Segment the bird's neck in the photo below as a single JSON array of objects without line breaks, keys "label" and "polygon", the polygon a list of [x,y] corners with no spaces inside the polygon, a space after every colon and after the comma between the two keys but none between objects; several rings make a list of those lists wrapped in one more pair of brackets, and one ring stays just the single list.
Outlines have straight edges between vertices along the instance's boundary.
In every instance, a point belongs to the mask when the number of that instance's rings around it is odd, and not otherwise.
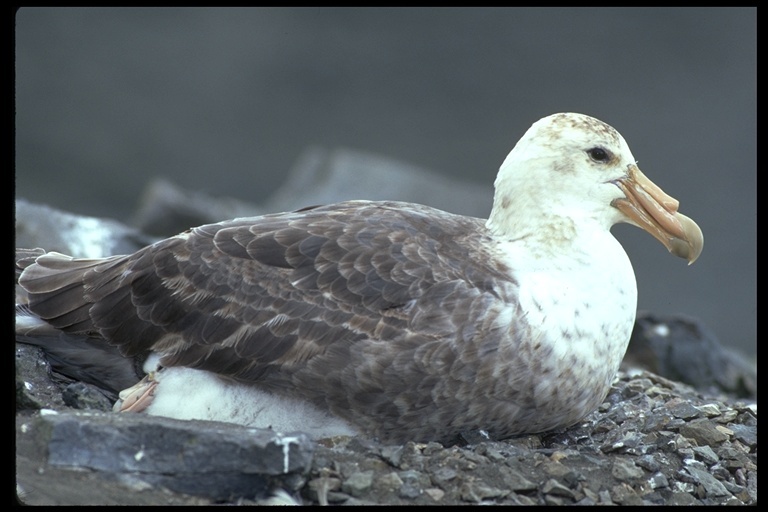
[{"label": "bird's neck", "polygon": [[554,209],[529,209],[517,211],[526,213],[511,214],[499,213],[495,208],[485,225],[495,238],[514,242],[528,251],[527,259],[539,259],[543,261],[560,262],[564,260],[588,258],[594,253],[602,251],[602,246],[607,245],[613,250],[622,250],[610,232],[610,228],[598,219],[589,215],[580,215],[565,211],[561,213]]}]

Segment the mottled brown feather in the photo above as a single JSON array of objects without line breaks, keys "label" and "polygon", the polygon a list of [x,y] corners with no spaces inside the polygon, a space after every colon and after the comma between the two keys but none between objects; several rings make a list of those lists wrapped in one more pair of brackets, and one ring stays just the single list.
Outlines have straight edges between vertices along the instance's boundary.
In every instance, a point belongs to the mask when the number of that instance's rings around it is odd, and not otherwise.
[{"label": "mottled brown feather", "polygon": [[472,321],[487,316],[490,302],[509,292],[494,288],[494,278],[512,279],[470,253],[483,242],[467,238],[481,237],[483,220],[437,213],[430,208],[391,202],[373,203],[349,202],[291,213],[233,220],[200,227],[147,247],[134,254],[98,260],[80,260],[54,254],[38,256],[35,265],[28,262],[19,282],[29,293],[31,310],[59,329],[103,337],[129,357],[154,350],[163,353],[162,364],[188,366],[305,398],[349,419],[352,410],[377,410],[392,420],[390,425],[363,419],[363,427],[371,432],[392,436],[419,415],[431,415],[421,434],[445,429],[447,422],[465,424],[435,409],[434,393],[454,396],[458,390],[441,390],[441,372],[446,372],[468,386],[450,400],[455,404],[465,401],[478,374],[477,361],[461,355],[454,343],[498,343],[499,335],[488,341],[476,338],[483,327]]}]

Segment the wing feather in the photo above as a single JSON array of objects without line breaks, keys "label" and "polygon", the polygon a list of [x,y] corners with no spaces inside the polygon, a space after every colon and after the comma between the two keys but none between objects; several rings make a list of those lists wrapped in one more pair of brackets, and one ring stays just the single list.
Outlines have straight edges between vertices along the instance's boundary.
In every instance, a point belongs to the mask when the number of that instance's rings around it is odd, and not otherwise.
[{"label": "wing feather", "polygon": [[[399,203],[349,202],[297,212],[239,219],[200,227],[147,247],[134,254],[98,260],[80,260],[53,253],[42,255],[24,269],[18,281],[29,293],[31,310],[62,330],[104,337],[128,356],[153,350],[164,352],[163,364],[195,367],[240,380],[257,380],[276,388],[290,386],[306,370],[321,374],[325,386],[332,385],[321,366],[332,363],[348,372],[360,372],[361,386],[354,397],[335,398],[336,403],[367,401],[383,385],[384,373],[395,371],[399,366],[377,351],[370,367],[352,359],[369,358],[354,347],[359,340],[402,345],[408,354],[431,339],[472,336],[475,332],[469,317],[488,302],[483,296],[497,294],[489,277],[494,268],[472,269],[484,261],[470,254],[479,241],[466,239],[482,232],[482,221]],[[317,400],[328,392],[306,391]]]}]

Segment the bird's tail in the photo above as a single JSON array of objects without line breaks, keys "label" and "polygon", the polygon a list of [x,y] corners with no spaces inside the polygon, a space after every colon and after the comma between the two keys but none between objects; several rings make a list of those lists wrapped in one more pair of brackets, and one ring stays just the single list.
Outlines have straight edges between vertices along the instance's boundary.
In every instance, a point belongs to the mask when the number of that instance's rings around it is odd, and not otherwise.
[{"label": "bird's tail", "polygon": [[100,259],[79,259],[55,252],[46,252],[41,249],[16,249],[17,304],[24,304],[32,314],[58,329],[77,334],[99,335],[89,313],[92,304],[120,287],[120,279],[123,274],[118,267],[126,264],[126,256],[116,256]]},{"label": "bird's tail", "polygon": [[17,342],[37,346],[44,351],[53,371],[69,378],[97,385],[104,390],[114,399],[119,391],[134,384],[142,375],[141,361],[124,357],[117,348],[93,337],[98,334],[88,313],[91,303],[88,290],[93,279],[85,278],[88,272],[99,272],[120,264],[120,257],[101,259],[76,259],[56,252],[47,253],[42,249],[16,249],[16,322],[15,337]]}]

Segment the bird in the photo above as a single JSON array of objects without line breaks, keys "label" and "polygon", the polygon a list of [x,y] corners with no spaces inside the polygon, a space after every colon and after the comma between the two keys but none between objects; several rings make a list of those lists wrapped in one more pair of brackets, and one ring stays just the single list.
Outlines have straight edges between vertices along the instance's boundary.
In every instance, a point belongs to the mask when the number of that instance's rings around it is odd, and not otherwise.
[{"label": "bird", "polygon": [[481,431],[496,439],[572,427],[599,406],[606,397],[628,344],[636,316],[637,284],[629,257],[609,229],[619,222],[645,229],[674,255],[693,263],[703,250],[703,234],[695,222],[678,211],[679,204],[641,172],[624,138],[611,126],[591,116],[567,112],[543,117],[525,132],[500,166],[495,182],[492,209],[487,219],[462,216],[411,202],[354,200],[203,225],[147,246],[132,254],[84,260],[53,252],[21,250],[17,263],[18,283],[24,297],[17,319],[17,336],[44,335],[55,346],[58,333],[100,341],[127,360],[143,380],[121,394],[115,409],[187,419],[212,419],[283,431],[302,430],[317,438],[339,435],[362,435],[390,442],[455,442],[466,431]]}]

